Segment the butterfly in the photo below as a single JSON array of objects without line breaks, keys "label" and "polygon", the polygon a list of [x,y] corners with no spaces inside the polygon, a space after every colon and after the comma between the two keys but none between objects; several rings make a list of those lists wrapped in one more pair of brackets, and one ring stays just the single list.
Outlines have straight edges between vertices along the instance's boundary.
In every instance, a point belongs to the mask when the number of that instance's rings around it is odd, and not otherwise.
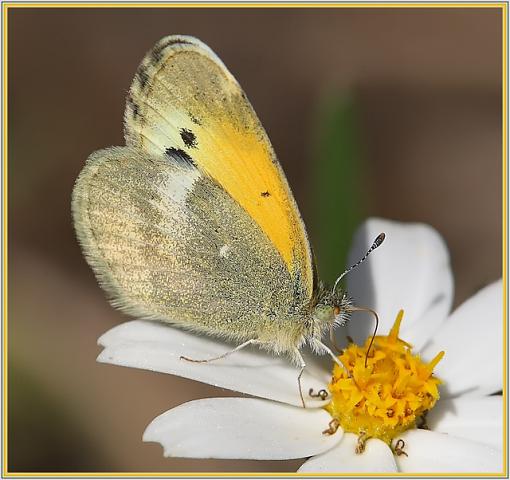
[{"label": "butterfly", "polygon": [[312,250],[299,210],[267,136],[246,96],[236,80],[212,50],[198,39],[189,36],[175,35],[161,39],[144,58],[137,71],[127,96],[124,118],[125,145],[98,150],[89,157],[74,186],[72,205],[75,229],[85,257],[113,306],[135,317],[160,321],[201,334],[216,336],[233,342],[238,346],[221,357],[250,345],[256,345],[275,354],[286,354],[301,369],[297,382],[306,366],[300,351],[306,343],[317,353],[335,355],[321,340],[327,330],[345,323],[352,309],[351,300],[343,290],[326,289],[319,280]]}]

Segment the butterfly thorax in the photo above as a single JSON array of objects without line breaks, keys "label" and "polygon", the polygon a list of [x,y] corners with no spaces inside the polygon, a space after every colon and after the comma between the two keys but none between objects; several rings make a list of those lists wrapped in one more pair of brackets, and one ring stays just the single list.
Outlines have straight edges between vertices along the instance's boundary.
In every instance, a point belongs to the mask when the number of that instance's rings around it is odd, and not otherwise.
[{"label": "butterfly thorax", "polygon": [[345,291],[339,289],[334,292],[330,289],[326,289],[321,284],[312,304],[308,327],[305,333],[305,338],[307,342],[312,344],[314,340],[320,340],[331,327],[344,326],[350,318],[350,307],[352,304],[352,300]]}]

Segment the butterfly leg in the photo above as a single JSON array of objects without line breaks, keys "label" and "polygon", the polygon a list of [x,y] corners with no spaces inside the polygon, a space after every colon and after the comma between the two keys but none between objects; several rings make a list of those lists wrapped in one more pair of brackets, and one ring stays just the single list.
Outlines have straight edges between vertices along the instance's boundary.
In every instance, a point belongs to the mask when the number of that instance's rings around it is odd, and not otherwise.
[{"label": "butterfly leg", "polygon": [[304,409],[306,406],[303,395],[302,390],[301,378],[304,371],[306,367],[306,364],[299,350],[295,348],[294,353],[295,358],[299,364],[300,368],[300,370],[297,378],[300,397]]},{"label": "butterfly leg", "polygon": [[183,356],[180,357],[181,360],[185,360],[190,362],[201,363],[206,363],[222,359],[248,346],[254,344],[258,344],[263,343],[256,339],[250,339],[235,348],[220,355],[219,356],[207,359],[193,359]]},{"label": "butterfly leg", "polygon": [[339,359],[331,349],[326,345],[319,340],[314,340],[312,347],[313,348],[319,353],[325,354],[326,353],[330,355],[336,364],[337,364],[341,367],[348,373],[349,373],[348,369],[346,367]]}]

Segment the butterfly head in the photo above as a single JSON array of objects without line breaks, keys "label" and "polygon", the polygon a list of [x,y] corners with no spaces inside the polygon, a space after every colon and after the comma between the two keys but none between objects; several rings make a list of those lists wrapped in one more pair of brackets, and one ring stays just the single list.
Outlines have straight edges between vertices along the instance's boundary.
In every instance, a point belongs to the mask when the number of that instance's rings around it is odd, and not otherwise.
[{"label": "butterfly head", "polygon": [[350,314],[350,307],[352,304],[352,300],[346,292],[339,289],[333,291],[329,290],[323,290],[316,306],[314,314],[325,325],[343,326],[348,322]]}]

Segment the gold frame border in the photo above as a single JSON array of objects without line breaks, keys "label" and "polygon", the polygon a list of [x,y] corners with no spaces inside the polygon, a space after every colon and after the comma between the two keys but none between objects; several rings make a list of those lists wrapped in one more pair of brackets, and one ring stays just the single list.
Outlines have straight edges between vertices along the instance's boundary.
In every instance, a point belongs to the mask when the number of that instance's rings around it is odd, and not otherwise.
[{"label": "gold frame border", "polygon": [[[2,94],[3,106],[2,117],[3,125],[2,172],[3,176],[2,187],[3,266],[2,275],[3,288],[2,327],[2,478],[30,477],[43,478],[68,477],[80,478],[91,477],[118,477],[122,478],[143,477],[193,477],[197,478],[218,477],[285,477],[386,478],[402,477],[435,478],[441,477],[468,478],[480,477],[489,478],[504,478],[508,476],[508,393],[507,389],[508,367],[508,330],[506,321],[508,312],[507,293],[507,258],[508,232],[507,215],[508,193],[507,189],[508,121],[508,2],[467,3],[445,2],[438,3],[429,1],[401,3],[393,2],[350,3],[336,2],[299,3],[283,2],[266,3],[259,1],[240,3],[228,2],[206,3],[165,2],[161,3],[139,3],[114,2],[106,3],[76,2],[63,3],[51,2],[41,2],[19,3],[15,1],[3,2],[2,3],[3,59]],[[360,9],[407,8],[494,8],[502,10],[502,177],[503,196],[502,223],[503,234],[502,238],[503,320],[503,372],[504,376],[503,393],[503,472],[490,474],[481,472],[460,474],[450,473],[429,474],[425,473],[413,474],[405,473],[343,474],[325,473],[307,474],[272,472],[231,472],[227,473],[215,472],[88,472],[8,472],[7,418],[8,404],[7,400],[8,326],[8,284],[7,280],[8,266],[8,205],[8,136],[7,58],[8,30],[8,11],[17,8],[221,8],[356,8]]]}]

